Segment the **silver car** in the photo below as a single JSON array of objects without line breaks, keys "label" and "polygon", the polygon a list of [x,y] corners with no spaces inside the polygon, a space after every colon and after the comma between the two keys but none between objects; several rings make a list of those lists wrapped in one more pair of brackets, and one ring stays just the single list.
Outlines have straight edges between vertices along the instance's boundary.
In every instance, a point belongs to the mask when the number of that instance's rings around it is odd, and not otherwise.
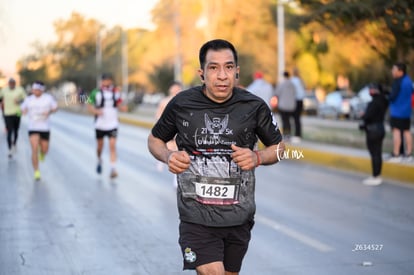
[{"label": "silver car", "polygon": [[324,118],[330,117],[337,119],[343,117],[349,118],[351,111],[350,99],[352,98],[352,94],[346,92],[340,91],[335,91],[330,93],[326,96],[325,101],[318,106],[318,116]]},{"label": "silver car", "polygon": [[306,94],[304,98],[303,99],[303,112],[307,115],[317,115],[318,111],[319,102],[315,94]]}]

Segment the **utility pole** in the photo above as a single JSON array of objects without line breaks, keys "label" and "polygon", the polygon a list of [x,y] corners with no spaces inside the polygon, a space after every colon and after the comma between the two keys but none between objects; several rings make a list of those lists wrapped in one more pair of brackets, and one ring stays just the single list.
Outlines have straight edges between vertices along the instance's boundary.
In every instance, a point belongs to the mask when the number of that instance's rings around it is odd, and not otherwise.
[{"label": "utility pole", "polygon": [[284,4],[287,0],[278,0],[277,9],[277,15],[278,37],[278,72],[277,83],[280,83],[283,79],[283,73],[285,70],[285,38],[284,31],[285,27],[284,24]]},{"label": "utility pole", "polygon": [[96,87],[99,87],[100,85],[100,78],[102,66],[102,59],[101,34],[101,27],[99,27],[96,37]]},{"label": "utility pole", "polygon": [[174,26],[176,45],[176,49],[174,67],[174,80],[180,82],[182,82],[182,69],[181,48],[181,37],[180,16],[180,10],[179,1],[175,0],[174,1],[173,20]]},{"label": "utility pole", "polygon": [[122,65],[121,64],[122,76],[122,91],[125,95],[126,96],[128,92],[128,44],[127,30],[123,30],[121,27],[121,35],[122,53],[122,57],[121,61]]}]

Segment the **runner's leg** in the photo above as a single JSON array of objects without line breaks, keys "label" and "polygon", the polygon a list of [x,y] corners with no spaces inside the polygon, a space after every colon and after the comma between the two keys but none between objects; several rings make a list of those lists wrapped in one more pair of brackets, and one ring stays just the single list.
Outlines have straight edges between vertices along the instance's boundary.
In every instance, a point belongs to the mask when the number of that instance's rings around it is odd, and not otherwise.
[{"label": "runner's leg", "polygon": [[97,157],[98,161],[96,169],[96,172],[99,174],[101,174],[102,170],[102,161],[101,157],[103,149],[104,142],[104,138],[100,134],[99,135],[97,130],[97,132]]},{"label": "runner's leg", "polygon": [[48,153],[49,147],[49,139],[47,138],[40,138],[40,150],[43,155],[46,155]]},{"label": "runner's leg", "polygon": [[98,138],[97,141],[97,157],[100,162],[101,159],[101,155],[103,150],[104,140],[103,138]]},{"label": "runner's leg", "polygon": [[15,118],[14,131],[14,135],[13,146],[15,147],[17,143],[18,138],[18,134],[20,126],[21,117],[20,116],[16,116]]},{"label": "runner's leg", "polygon": [[229,273],[225,272],[223,262],[217,261],[218,262],[214,262],[198,266],[197,268],[196,266],[197,275],[222,275],[233,274],[237,275],[239,273]]},{"label": "runner's leg", "polygon": [[12,138],[13,130],[12,132],[13,126],[13,121],[12,116],[5,116],[5,120],[7,132],[7,142],[9,151],[11,150],[12,146]]},{"label": "runner's leg", "polygon": [[32,161],[32,165],[35,171],[39,170],[38,149],[39,150],[40,135],[37,133],[35,134],[31,134],[29,138],[31,146],[32,152],[32,157],[31,155]]},{"label": "runner's leg", "polygon": [[113,163],[115,164],[117,159],[116,148],[116,137],[110,137],[109,139],[110,155],[110,159],[111,163]]},{"label": "runner's leg", "polygon": [[117,156],[116,151],[116,137],[111,136],[109,139],[110,158],[111,172],[111,176],[112,178],[117,176],[116,167]]}]

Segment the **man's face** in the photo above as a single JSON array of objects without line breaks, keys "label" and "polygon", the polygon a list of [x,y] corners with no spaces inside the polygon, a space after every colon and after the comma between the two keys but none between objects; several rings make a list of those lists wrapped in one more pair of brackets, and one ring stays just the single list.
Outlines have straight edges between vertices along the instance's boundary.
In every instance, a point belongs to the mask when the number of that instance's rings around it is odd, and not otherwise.
[{"label": "man's face", "polygon": [[12,90],[15,88],[16,84],[14,81],[11,81],[7,84],[9,84],[9,88]]},{"label": "man's face", "polygon": [[232,91],[236,83],[236,73],[239,73],[239,67],[235,65],[235,60],[232,51],[229,49],[224,49],[216,51],[214,50],[209,50],[206,55],[205,67],[199,71],[200,75],[204,75],[204,82],[206,86],[206,96],[215,102],[221,103],[229,99],[232,95]]},{"label": "man's face", "polygon": [[169,95],[174,96],[178,94],[182,89],[183,88],[179,85],[177,84],[172,85],[169,89]]},{"label": "man's face", "polygon": [[392,74],[393,78],[398,78],[402,76],[403,74],[403,73],[397,66],[393,66],[392,69]]},{"label": "man's face", "polygon": [[35,97],[40,97],[42,94],[42,90],[38,89],[33,89],[32,91],[33,95],[37,96]]},{"label": "man's face", "polygon": [[111,87],[113,83],[112,79],[104,79],[101,81],[101,85],[104,87],[108,87],[107,88]]}]

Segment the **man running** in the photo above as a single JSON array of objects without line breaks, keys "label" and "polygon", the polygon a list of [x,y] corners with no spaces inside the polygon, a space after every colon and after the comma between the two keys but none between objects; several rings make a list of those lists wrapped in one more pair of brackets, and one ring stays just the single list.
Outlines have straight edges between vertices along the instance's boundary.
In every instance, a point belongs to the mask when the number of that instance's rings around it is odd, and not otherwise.
[{"label": "man running", "polygon": [[109,140],[110,160],[111,171],[110,174],[110,178],[114,178],[118,176],[116,165],[117,156],[116,151],[116,137],[117,139],[119,121],[118,120],[118,110],[123,111],[127,111],[127,106],[122,104],[121,94],[114,85],[112,74],[104,73],[101,78],[101,88],[93,90],[88,100],[88,109],[95,117],[95,131],[97,142],[97,155],[98,161],[96,171],[98,174],[102,174],[102,158],[101,158],[104,142],[104,137],[107,136]]},{"label": "man running", "polygon": [[20,105],[27,95],[24,90],[21,86],[16,87],[16,81],[11,77],[8,82],[8,87],[3,88],[0,92],[0,99],[1,97],[3,102],[4,108],[4,118],[6,126],[7,132],[7,140],[9,152],[8,153],[8,157],[11,158],[13,154],[16,150],[16,146],[17,142],[21,116],[20,109]]},{"label": "man running", "polygon": [[[156,120],[158,120],[161,116],[166,106],[170,100],[180,92],[183,90],[183,86],[180,82],[174,81],[170,86],[168,92],[168,96],[161,100],[158,105],[155,115]],[[176,145],[175,140],[172,140],[167,143],[167,147],[171,150],[174,151],[178,150]],[[157,169],[158,171],[162,171],[165,164],[162,162],[158,162],[157,165]],[[174,185],[176,188],[177,184],[176,181],[176,177],[174,177]]]},{"label": "man running", "polygon": [[49,115],[57,111],[58,106],[56,101],[50,94],[43,92],[45,91],[45,87],[44,83],[40,81],[35,81],[32,86],[32,94],[25,99],[21,106],[22,113],[28,116],[29,122],[28,126],[30,143],[31,145],[32,153],[31,157],[34,170],[34,176],[35,180],[40,180],[41,176],[39,168],[39,160],[43,161],[49,149],[50,131]]},{"label": "man running", "polygon": [[[249,243],[254,220],[255,208],[254,194],[255,186],[255,168],[261,165],[269,165],[278,162],[284,150],[282,136],[269,108],[262,99],[243,89],[236,87],[239,71],[237,52],[232,44],[228,41],[217,39],[205,43],[201,48],[199,54],[200,67],[199,72],[202,85],[180,92],[170,101],[148,137],[148,148],[155,158],[167,164],[171,172],[177,174],[178,185],[177,190],[177,200],[180,220],[179,233],[179,241],[183,255],[184,269],[196,269],[197,274],[238,274]],[[170,151],[166,143],[175,137],[179,151]],[[264,149],[256,150],[258,138],[263,142]]]}]

